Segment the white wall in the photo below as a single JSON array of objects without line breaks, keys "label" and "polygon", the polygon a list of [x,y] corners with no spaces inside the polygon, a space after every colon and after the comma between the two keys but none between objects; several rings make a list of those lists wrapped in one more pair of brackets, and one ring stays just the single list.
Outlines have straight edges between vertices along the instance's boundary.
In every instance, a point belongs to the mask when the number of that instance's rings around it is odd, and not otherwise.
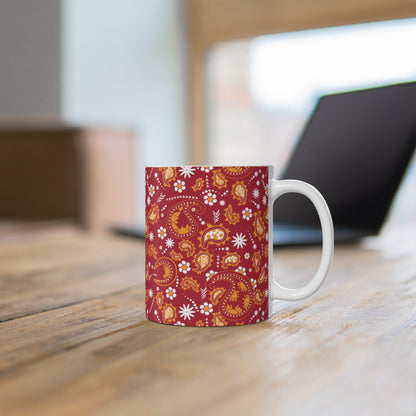
[{"label": "white wall", "polygon": [[137,215],[138,221],[142,224],[144,202],[142,197],[144,190],[143,178],[145,165],[183,164],[186,158],[185,145],[186,134],[184,57],[185,53],[182,13],[183,1],[177,0],[63,0],[62,16],[63,26],[63,83],[62,106],[64,119],[79,123],[96,123],[113,125],[132,126],[138,133],[135,156],[136,165]]},{"label": "white wall", "polygon": [[61,71],[60,48],[61,39],[60,32],[60,2],[56,0],[0,0],[0,120],[7,120],[13,119],[51,118],[58,119],[60,112],[60,75]]}]

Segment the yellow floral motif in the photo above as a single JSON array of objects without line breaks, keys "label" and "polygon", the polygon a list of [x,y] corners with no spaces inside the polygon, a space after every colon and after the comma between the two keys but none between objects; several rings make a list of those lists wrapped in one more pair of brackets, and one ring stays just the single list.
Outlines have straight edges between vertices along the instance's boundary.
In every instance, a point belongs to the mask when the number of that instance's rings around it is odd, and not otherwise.
[{"label": "yellow floral motif", "polygon": [[250,296],[248,295],[246,295],[243,300],[243,304],[244,308],[246,308],[247,309],[250,303]]},{"label": "yellow floral motif", "polygon": [[233,291],[232,295],[231,293],[229,300],[230,298],[230,301],[234,302],[238,300],[239,296],[239,292],[237,291]]},{"label": "yellow floral motif", "polygon": [[243,312],[240,306],[238,305],[234,307],[232,305],[228,304],[225,306],[225,310],[231,315],[239,315]]}]

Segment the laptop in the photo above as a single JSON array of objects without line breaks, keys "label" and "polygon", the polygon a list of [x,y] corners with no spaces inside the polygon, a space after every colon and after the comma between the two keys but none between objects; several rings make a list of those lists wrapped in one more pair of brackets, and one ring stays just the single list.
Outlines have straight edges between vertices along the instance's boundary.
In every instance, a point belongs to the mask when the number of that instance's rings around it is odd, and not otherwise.
[{"label": "laptop", "polygon": [[[416,145],[416,82],[405,83],[321,96],[282,174],[279,179],[297,179],[310,183],[318,189],[326,200],[332,215],[336,243],[354,242],[364,237],[378,234],[386,218]],[[285,194],[274,203],[274,226],[273,239],[274,245],[320,244],[322,240],[318,216],[312,204],[303,195]]]}]

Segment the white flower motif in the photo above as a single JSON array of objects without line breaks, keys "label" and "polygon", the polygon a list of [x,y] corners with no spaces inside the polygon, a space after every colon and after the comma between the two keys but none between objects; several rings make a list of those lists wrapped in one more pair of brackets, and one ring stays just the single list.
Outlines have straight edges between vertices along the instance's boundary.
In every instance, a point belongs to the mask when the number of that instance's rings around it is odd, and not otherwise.
[{"label": "white flower motif", "polygon": [[173,325],[178,326],[185,326],[185,323],[180,323],[182,322],[178,321]]},{"label": "white flower motif", "polygon": [[235,236],[234,236],[232,241],[234,246],[239,249],[244,247],[246,244],[246,236],[241,233],[239,235],[237,232]]},{"label": "white flower motif", "polygon": [[151,201],[150,196],[148,196],[147,199],[147,205],[150,205]]},{"label": "white flower motif", "polygon": [[180,315],[184,320],[189,319],[189,320],[194,317],[195,311],[193,307],[194,306],[186,305],[184,304],[183,306],[179,308],[179,313]]},{"label": "white flower motif", "polygon": [[252,209],[251,209],[247,207],[242,211],[243,217],[245,220],[249,220],[252,216]]},{"label": "white flower motif", "polygon": [[174,190],[180,193],[186,188],[185,186],[185,182],[178,179],[174,184]]},{"label": "white flower motif", "polygon": [[168,299],[173,300],[176,296],[176,289],[175,289],[171,287],[170,286],[167,290],[166,288],[166,294],[167,298],[170,298]]},{"label": "white flower motif", "polygon": [[255,279],[251,278],[250,280],[253,288],[254,290],[257,286],[257,283]]},{"label": "white flower motif", "polygon": [[208,303],[209,302],[204,302],[204,304],[200,305],[200,312],[203,314],[208,315],[213,312],[212,304]]},{"label": "white flower motif", "polygon": [[206,274],[206,279],[207,281],[217,273],[213,270],[211,270],[207,273]]},{"label": "white flower motif", "polygon": [[158,230],[158,237],[162,239],[164,239],[166,236],[166,228],[162,227],[161,226]]},{"label": "white flower motif", "polygon": [[151,299],[153,296],[153,289],[149,289],[148,294],[148,295]]},{"label": "white flower motif", "polygon": [[241,266],[239,266],[236,270],[235,268],[235,272],[242,273],[240,274],[246,275],[246,268],[245,268]]},{"label": "white flower motif", "polygon": [[154,234],[151,230],[151,232],[149,232],[149,240],[152,241],[154,240]]},{"label": "white flower motif", "polygon": [[244,257],[245,259],[249,259],[250,257],[250,253],[246,252],[248,253],[245,253]]},{"label": "white flower motif", "polygon": [[254,189],[252,194],[255,199],[256,199],[258,198],[260,194],[259,189],[256,188]]},{"label": "white flower motif", "polygon": [[263,204],[266,205],[267,203],[267,198],[265,194],[262,199]]},{"label": "white flower motif", "polygon": [[208,173],[209,171],[213,169],[213,167],[211,166],[202,166],[201,169],[201,171]]},{"label": "white flower motif", "polygon": [[193,174],[194,176],[194,168],[190,166],[183,166],[179,169],[181,177],[182,176],[184,176],[184,178],[190,178]]},{"label": "white flower motif", "polygon": [[155,187],[152,185],[150,185],[148,189],[148,190],[150,197],[154,197],[153,196],[155,192]]},{"label": "white flower motif", "polygon": [[217,202],[216,195],[216,194],[209,192],[208,194],[204,196],[204,203],[209,205],[210,206]]},{"label": "white flower motif", "polygon": [[182,262],[178,264],[178,267],[179,271],[185,274],[187,274],[187,272],[191,270],[190,265],[190,263],[183,260]]},{"label": "white flower motif", "polygon": [[172,248],[174,245],[174,240],[172,238],[168,238],[165,243],[168,248]]}]

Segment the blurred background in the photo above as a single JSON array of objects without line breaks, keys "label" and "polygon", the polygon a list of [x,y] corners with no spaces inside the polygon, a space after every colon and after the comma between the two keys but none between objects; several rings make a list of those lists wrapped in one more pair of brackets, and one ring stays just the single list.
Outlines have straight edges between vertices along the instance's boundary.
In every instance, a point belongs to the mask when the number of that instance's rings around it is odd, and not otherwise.
[{"label": "blurred background", "polygon": [[[144,225],[144,169],[145,165],[222,164],[273,164],[277,175],[281,172],[318,98],[322,94],[399,82],[416,80],[416,3],[406,0],[327,2],[323,0],[293,2],[280,0],[0,0],[0,242],[28,224],[36,231],[47,229],[48,224],[103,230],[115,225]],[[391,214],[400,222],[415,221],[416,193],[416,167],[413,159]]]}]

